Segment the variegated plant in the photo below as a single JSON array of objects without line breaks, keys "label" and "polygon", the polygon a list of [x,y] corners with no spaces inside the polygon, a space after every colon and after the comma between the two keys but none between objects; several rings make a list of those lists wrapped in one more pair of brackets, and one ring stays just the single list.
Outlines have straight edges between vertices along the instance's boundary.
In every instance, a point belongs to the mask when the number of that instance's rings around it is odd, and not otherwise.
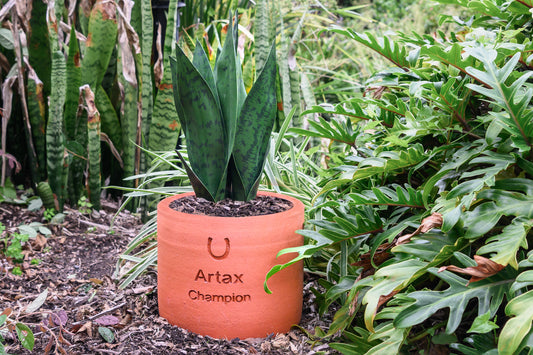
[{"label": "variegated plant", "polygon": [[197,43],[192,63],[182,50],[178,47],[176,58],[171,60],[175,104],[187,142],[187,150],[190,166],[182,159],[197,197],[201,197],[213,201],[229,198],[236,200],[250,200],[255,198],[269,146],[270,136],[276,116],[276,72],[275,49],[273,45],[266,62],[254,85],[247,95],[244,84],[240,60],[237,50],[237,19],[233,25],[230,18],[227,36],[222,51],[218,54],[214,71],[202,46]]}]

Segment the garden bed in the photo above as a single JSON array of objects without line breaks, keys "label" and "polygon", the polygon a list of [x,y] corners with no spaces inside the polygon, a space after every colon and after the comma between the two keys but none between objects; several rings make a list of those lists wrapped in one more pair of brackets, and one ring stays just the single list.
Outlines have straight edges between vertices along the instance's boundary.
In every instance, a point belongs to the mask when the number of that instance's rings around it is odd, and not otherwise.
[{"label": "garden bed", "polygon": [[[171,325],[158,315],[157,302],[156,273],[152,271],[139,277],[126,290],[121,290],[112,278],[117,257],[141,226],[139,219],[127,212],[120,213],[111,228],[111,221],[117,208],[116,203],[104,202],[102,211],[83,214],[76,210],[67,209],[65,221],[59,225],[48,225],[52,232],[51,236],[45,238],[40,235],[24,248],[25,260],[22,266],[23,275],[17,276],[5,271],[13,266],[0,256],[2,272],[0,278],[0,312],[9,307],[16,313],[32,301],[44,290],[48,289],[46,300],[38,311],[18,319],[23,323],[29,325],[35,335],[35,347],[33,353],[43,354],[51,340],[51,354],[59,344],[68,354],[178,354],[182,353],[239,354],[257,353],[272,354],[310,354],[320,351],[331,352],[327,345],[318,345],[313,348],[310,341],[301,330],[295,328],[288,334],[272,335],[265,339],[237,339],[226,341],[203,337]],[[18,225],[42,220],[42,215],[14,205],[0,204],[0,221],[5,225],[8,232],[15,232]],[[317,325],[325,328],[325,320],[319,320],[313,301],[314,297],[310,289],[317,284],[306,275],[303,318],[300,325],[311,332]],[[19,354],[30,353],[22,347],[19,341],[13,338],[14,333],[6,336],[6,352]],[[99,331],[99,327],[106,328],[111,332],[100,329],[103,333],[112,334],[113,341],[106,341]],[[43,332],[37,326],[42,321],[50,329]],[[38,266],[30,264],[31,259],[40,259]]]}]

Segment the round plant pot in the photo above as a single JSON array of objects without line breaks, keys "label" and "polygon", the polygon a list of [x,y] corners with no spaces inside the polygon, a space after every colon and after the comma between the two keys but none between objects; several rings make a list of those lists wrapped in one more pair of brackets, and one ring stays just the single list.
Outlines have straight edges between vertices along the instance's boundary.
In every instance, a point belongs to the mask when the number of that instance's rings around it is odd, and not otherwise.
[{"label": "round plant pot", "polygon": [[235,338],[264,337],[272,333],[284,333],[300,321],[302,308],[303,280],[303,263],[298,262],[282,270],[269,279],[268,284],[272,294],[267,294],[262,286],[266,275],[273,265],[285,263],[294,257],[294,253],[276,257],[277,253],[284,248],[301,246],[304,238],[294,232],[303,227],[304,205],[296,199],[275,193],[260,192],[259,195],[269,195],[291,201],[294,207],[286,211],[268,215],[244,217],[221,217],[187,214],[173,210],[168,206],[172,201],[193,194],[189,193],[172,196],[161,201],[158,206],[157,226],[158,238],[158,298],[160,315],[172,324],[201,335],[231,339]]}]

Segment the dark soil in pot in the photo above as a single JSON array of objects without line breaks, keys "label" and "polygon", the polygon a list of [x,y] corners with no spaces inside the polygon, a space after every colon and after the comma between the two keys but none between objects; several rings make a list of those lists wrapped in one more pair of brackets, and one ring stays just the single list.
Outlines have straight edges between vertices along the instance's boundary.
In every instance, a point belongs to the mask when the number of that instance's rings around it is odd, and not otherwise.
[{"label": "dark soil in pot", "polygon": [[175,200],[168,206],[177,211],[185,213],[211,216],[226,217],[241,217],[265,215],[283,212],[293,207],[293,205],[290,201],[275,197],[269,196],[258,196],[254,199],[246,202],[242,201],[236,201],[229,199],[225,199],[215,203],[202,198],[197,198],[193,195]]}]

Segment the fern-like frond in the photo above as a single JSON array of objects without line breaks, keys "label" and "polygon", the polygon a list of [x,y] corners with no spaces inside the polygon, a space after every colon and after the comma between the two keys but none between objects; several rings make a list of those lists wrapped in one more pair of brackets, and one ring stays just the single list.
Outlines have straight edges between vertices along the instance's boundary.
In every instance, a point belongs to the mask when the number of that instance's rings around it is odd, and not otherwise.
[{"label": "fern-like frond", "polygon": [[422,196],[422,192],[415,189],[409,186],[403,187],[397,185],[393,185],[394,189],[387,187],[377,187],[358,193],[348,194],[353,203],[360,205],[375,205],[396,206],[414,208],[424,208]]},{"label": "fern-like frond", "polygon": [[414,62],[410,62],[405,47],[401,46],[387,37],[377,38],[369,32],[359,33],[351,29],[346,29],[338,27],[334,27],[328,30],[343,35],[355,40],[360,43],[375,51],[382,56],[398,67],[402,69],[406,72],[409,71],[409,67],[416,65],[416,59]]},{"label": "fern-like frond", "polygon": [[484,64],[484,71],[471,67],[467,69],[468,74],[480,82],[484,83],[484,86],[473,84],[467,84],[467,87],[493,100],[495,104],[503,110],[502,112],[493,112],[492,115],[512,137],[513,141],[521,151],[530,151],[533,147],[533,109],[531,106],[531,100],[533,97],[533,89],[529,87],[525,86],[525,82],[533,75],[533,72],[527,72],[516,78],[511,76],[514,72],[521,55],[517,53],[501,68],[497,68],[494,63],[497,53],[495,50],[490,50],[478,48],[471,49],[471,54]]}]

